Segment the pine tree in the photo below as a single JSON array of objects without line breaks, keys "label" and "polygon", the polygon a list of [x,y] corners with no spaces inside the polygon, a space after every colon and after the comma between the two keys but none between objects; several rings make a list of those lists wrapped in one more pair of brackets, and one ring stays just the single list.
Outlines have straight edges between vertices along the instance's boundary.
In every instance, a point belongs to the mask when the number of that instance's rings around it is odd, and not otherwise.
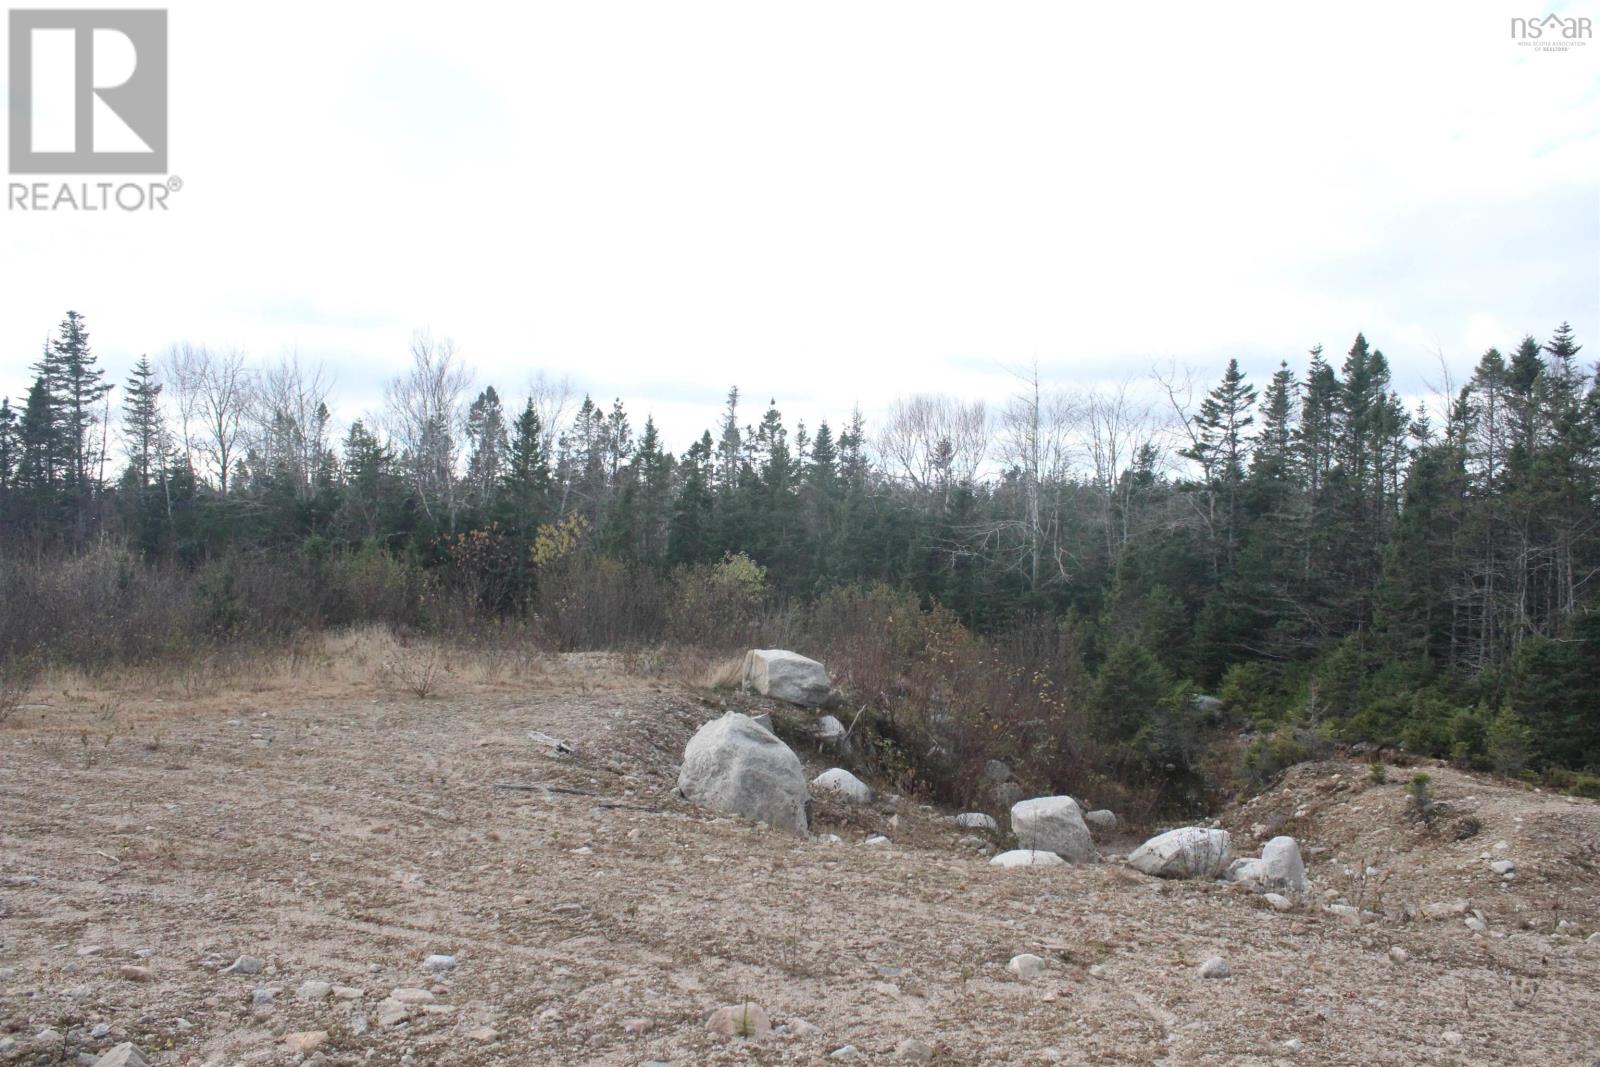
[{"label": "pine tree", "polygon": [[1179,454],[1196,462],[1201,468],[1209,529],[1215,546],[1213,569],[1215,575],[1232,566],[1237,552],[1240,496],[1250,444],[1245,432],[1254,422],[1253,411],[1258,393],[1248,383],[1235,358],[1231,359],[1220,384],[1208,394],[1189,421],[1190,447],[1180,450]]},{"label": "pine tree", "polygon": [[0,503],[4,502],[6,492],[13,487],[18,460],[17,417],[8,396],[0,400]]},{"label": "pine tree", "polygon": [[85,494],[97,479],[97,467],[101,454],[96,430],[100,422],[99,403],[113,388],[102,380],[104,375],[91,351],[86,323],[77,312],[69,310],[59,327],[57,338],[51,342],[48,360],[48,379],[53,392],[52,400],[58,425],[58,434],[63,446],[63,486],[70,493]]},{"label": "pine tree", "polygon": [[524,540],[530,540],[540,524],[550,517],[551,472],[550,461],[545,449],[544,426],[531,398],[513,425],[499,496],[501,522]]},{"label": "pine tree", "polygon": [[467,482],[472,504],[479,509],[489,509],[496,487],[500,480],[509,445],[507,430],[501,401],[493,386],[487,386],[469,406],[465,427],[469,448],[467,464]]},{"label": "pine tree", "polygon": [[153,475],[158,476],[162,473],[165,448],[165,433],[160,401],[163,386],[155,380],[155,372],[147,357],[142,355],[128,379],[124,390],[122,433],[130,471],[140,489],[151,485]]}]

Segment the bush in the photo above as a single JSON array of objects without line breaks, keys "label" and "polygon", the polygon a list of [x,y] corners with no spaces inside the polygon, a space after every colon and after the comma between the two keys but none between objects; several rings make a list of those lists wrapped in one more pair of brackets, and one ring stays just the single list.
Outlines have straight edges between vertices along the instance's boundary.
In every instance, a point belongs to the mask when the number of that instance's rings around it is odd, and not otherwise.
[{"label": "bush", "polygon": [[1286,702],[1278,688],[1279,673],[1274,666],[1258,662],[1235,664],[1223,676],[1218,695],[1227,707],[1260,725],[1268,725],[1282,722],[1286,709]]},{"label": "bush", "polygon": [[1288,767],[1305,762],[1325,758],[1331,750],[1331,744],[1326,732],[1292,725],[1285,725],[1253,742],[1245,751],[1241,759],[1240,778],[1253,790],[1261,789]]}]

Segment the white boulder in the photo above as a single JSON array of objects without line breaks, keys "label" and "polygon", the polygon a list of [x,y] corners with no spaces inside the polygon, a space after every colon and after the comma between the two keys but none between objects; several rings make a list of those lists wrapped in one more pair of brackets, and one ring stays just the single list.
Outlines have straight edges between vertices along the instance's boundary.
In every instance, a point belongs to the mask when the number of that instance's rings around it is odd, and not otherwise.
[{"label": "white boulder", "polygon": [[1309,890],[1304,866],[1297,843],[1293,837],[1279,836],[1267,841],[1260,859],[1248,858],[1235,861],[1228,870],[1229,879],[1259,892],[1270,890],[1286,890],[1298,894],[1306,894]]},{"label": "white boulder", "polygon": [[811,785],[820,792],[831,792],[850,802],[862,804],[869,803],[873,795],[871,789],[863,782],[849,771],[841,768],[833,768],[822,773],[812,780]]},{"label": "white boulder", "polygon": [[1184,827],[1154,837],[1137,848],[1128,858],[1130,865],[1146,874],[1166,878],[1217,878],[1227,871],[1232,857],[1230,836],[1225,830],[1197,827]]},{"label": "white boulder", "polygon": [[792,652],[781,650],[750,650],[746,656],[743,669],[743,686],[762,695],[808,707],[820,707],[826,703],[831,690],[831,681],[823,664]]},{"label": "white boulder", "polygon": [[1082,817],[1094,835],[1099,836],[1113,834],[1117,828],[1118,823],[1114,813],[1106,809],[1091,810]]},{"label": "white boulder", "polygon": [[954,817],[955,824],[960,827],[970,829],[978,829],[990,831],[998,831],[998,825],[995,819],[986,813],[978,812],[960,813]]},{"label": "white boulder", "polygon": [[809,796],[800,761],[784,742],[740,712],[729,712],[701,727],[686,746],[677,789],[689,801],[723,812],[767,823],[771,827],[802,834],[808,833],[807,807]]},{"label": "white boulder", "polygon": [[1070,862],[1087,862],[1097,858],[1091,834],[1083,818],[1082,810],[1073,798],[1066,796],[1051,796],[1020,801],[1011,807],[1011,828],[1021,848],[1054,852]]},{"label": "white boulder", "polygon": [[1040,850],[1020,849],[999,853],[990,860],[990,865],[1006,868],[1033,867],[1045,867],[1065,865],[1066,861],[1054,852]]}]

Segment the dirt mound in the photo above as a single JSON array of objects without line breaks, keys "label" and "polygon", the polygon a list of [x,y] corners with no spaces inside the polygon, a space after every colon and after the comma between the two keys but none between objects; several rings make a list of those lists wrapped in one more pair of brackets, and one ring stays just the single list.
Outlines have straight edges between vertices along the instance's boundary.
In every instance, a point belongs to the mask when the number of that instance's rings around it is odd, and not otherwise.
[{"label": "dirt mound", "polygon": [[[1423,916],[1426,905],[1465,900],[1495,925],[1554,932],[1563,920],[1587,930],[1600,928],[1600,802],[1555,794],[1438,765],[1388,769],[1384,781],[1375,781],[1369,764],[1327,760],[1288,769],[1276,787],[1230,810],[1222,821],[1241,838],[1261,841],[1280,832],[1299,838],[1316,889],[1394,919]],[[1410,778],[1418,772],[1427,774],[1428,811],[1424,817],[1410,798]]]}]

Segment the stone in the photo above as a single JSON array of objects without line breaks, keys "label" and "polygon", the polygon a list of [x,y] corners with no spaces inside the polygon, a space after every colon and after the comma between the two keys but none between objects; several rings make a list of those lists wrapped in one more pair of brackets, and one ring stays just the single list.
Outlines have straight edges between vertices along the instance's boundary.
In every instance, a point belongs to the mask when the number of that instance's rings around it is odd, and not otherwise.
[{"label": "stone", "polygon": [[1116,831],[1118,823],[1114,813],[1106,809],[1097,809],[1084,814],[1083,819],[1094,835],[1098,837],[1109,835]]},{"label": "stone", "polygon": [[131,1042],[125,1042],[115,1046],[102,1055],[95,1062],[95,1067],[148,1067],[148,1060],[139,1048]]},{"label": "stone", "polygon": [[786,744],[741,713],[731,711],[701,727],[687,745],[678,780],[678,790],[687,800],[720,811],[767,823],[770,827],[803,835],[808,834],[808,790],[800,761]]},{"label": "stone", "polygon": [[1294,907],[1294,903],[1288,898],[1276,893],[1267,893],[1262,897],[1275,911],[1285,912],[1290,910]]},{"label": "stone", "polygon": [[819,792],[830,792],[851,803],[864,804],[872,800],[872,789],[849,771],[841,768],[832,768],[820,774],[811,782],[811,786]]},{"label": "stone", "polygon": [[436,1000],[435,996],[431,991],[418,988],[396,988],[390,994],[388,998],[402,1004],[413,1005],[431,1004]]},{"label": "stone", "polygon": [[41,1051],[51,1051],[61,1049],[65,1044],[65,1039],[60,1032],[52,1028],[45,1028],[35,1035],[32,1042],[33,1047]]},{"label": "stone", "polygon": [[831,689],[831,681],[823,664],[795,653],[783,650],[751,650],[746,654],[743,670],[743,686],[765,696],[806,707],[822,707],[827,703]]},{"label": "stone", "polygon": [[1006,763],[997,759],[991,759],[986,762],[982,772],[982,777],[985,782],[991,785],[996,785],[1008,781],[1012,778],[1012,771]]},{"label": "stone", "polygon": [[377,1021],[379,1026],[387,1028],[397,1026],[409,1020],[412,1009],[406,1004],[391,998],[386,998],[377,1005]]},{"label": "stone", "polygon": [[1589,935],[1586,940],[1586,943],[1591,944],[1600,945],[1600,932],[1594,932]]},{"label": "stone", "polygon": [[1388,952],[1389,959],[1396,964],[1405,964],[1409,959],[1409,955],[1403,947],[1399,946],[1392,946]]},{"label": "stone", "polygon": [[979,812],[961,813],[954,817],[955,824],[963,828],[972,829],[980,829],[994,832],[998,831],[998,824],[991,815]]},{"label": "stone", "polygon": [[796,1037],[803,1039],[814,1039],[820,1037],[822,1032],[821,1028],[808,1020],[800,1017],[794,1017],[789,1020],[787,1024],[790,1033]]},{"label": "stone", "polygon": [[1493,861],[1489,865],[1490,869],[1495,873],[1501,875],[1507,875],[1516,871],[1516,865],[1511,859],[1501,859]]},{"label": "stone", "polygon": [[1213,956],[1204,961],[1199,967],[1198,972],[1202,978],[1211,979],[1227,978],[1231,976],[1231,969],[1227,962],[1220,957]]},{"label": "stone", "polygon": [[725,1006],[715,1010],[706,1022],[706,1028],[713,1033],[726,1038],[760,1039],[769,1036],[772,1031],[770,1020],[766,1012],[758,1005],[747,1002],[742,1004]]},{"label": "stone", "polygon": [[1198,827],[1184,827],[1156,836],[1138,847],[1128,858],[1129,864],[1143,873],[1162,878],[1217,878],[1226,871],[1232,858],[1230,837],[1226,830]]},{"label": "stone", "polygon": [[834,742],[842,740],[847,732],[846,728],[840,720],[831,715],[823,715],[818,717],[813,726],[812,731],[815,737],[819,740],[827,742]]},{"label": "stone", "polygon": [[891,839],[884,835],[875,833],[867,836],[863,842],[863,846],[879,848],[891,846]]},{"label": "stone", "polygon": [[1488,931],[1487,923],[1482,919],[1476,916],[1465,919],[1465,925],[1476,934],[1486,934]]},{"label": "stone", "polygon": [[903,1040],[896,1046],[895,1058],[903,1062],[922,1063],[931,1062],[934,1056],[934,1049],[924,1041],[914,1038],[908,1038]]},{"label": "stone", "polygon": [[1259,892],[1266,890],[1285,890],[1297,894],[1304,894],[1310,891],[1298,845],[1293,837],[1277,836],[1267,842],[1259,859],[1239,859],[1228,868],[1227,875],[1230,880]]},{"label": "stone", "polygon": [[1007,868],[1063,866],[1067,862],[1054,852],[1028,849],[1020,849],[1000,853],[990,859],[990,865]]},{"label": "stone", "polygon": [[331,991],[333,996],[337,999],[346,1000],[354,1000],[364,998],[364,991],[361,987],[345,986],[333,986]]},{"label": "stone", "polygon": [[456,957],[452,955],[440,954],[432,954],[427,957],[423,964],[423,969],[436,975],[449,973],[455,969],[457,965]]},{"label": "stone", "polygon": [[137,982],[149,982],[153,974],[148,968],[134,965],[122,965],[119,969],[119,975],[125,980]]},{"label": "stone", "polygon": [[1070,862],[1089,862],[1096,858],[1092,837],[1083,819],[1081,808],[1073,798],[1066,796],[1052,796],[1025,800],[1013,805],[1010,811],[1011,828],[1021,848],[1053,852]]},{"label": "stone", "polygon": [[325,1030],[292,1032],[285,1035],[282,1043],[292,1051],[305,1055],[309,1055],[317,1050],[321,1045],[325,1043],[329,1035]]},{"label": "stone", "polygon": [[1008,781],[992,785],[989,789],[989,795],[998,806],[1008,809],[1013,806],[1024,798],[1024,792],[1020,784],[1014,781]]},{"label": "stone", "polygon": [[219,973],[231,975],[255,975],[261,973],[264,968],[264,962],[256,957],[248,955],[240,955],[233,964],[224,969]]},{"label": "stone", "polygon": [[1450,901],[1437,902],[1424,905],[1422,909],[1422,914],[1424,918],[1435,921],[1465,915],[1470,908],[1470,902],[1464,898]]},{"label": "stone", "polygon": [[770,732],[775,732],[772,718],[770,713],[766,712],[760,712],[751,716],[753,722]]},{"label": "stone", "polygon": [[296,991],[297,999],[310,1002],[319,1002],[328,999],[332,991],[332,986],[329,982],[314,980],[305,980]]},{"label": "stone", "polygon": [[270,1008],[275,1002],[276,989],[266,987],[258,987],[252,991],[252,1007],[258,1009]]},{"label": "stone", "polygon": [[845,1045],[833,1051],[829,1054],[831,1059],[846,1061],[852,1061],[858,1059],[862,1053],[853,1045]]},{"label": "stone", "polygon": [[1012,973],[1024,978],[1034,977],[1043,972],[1047,961],[1034,954],[1023,953],[1013,957],[1007,964],[1007,969]]},{"label": "stone", "polygon": [[90,1032],[90,1037],[95,1040],[99,1040],[107,1037],[110,1033],[112,1028],[110,1023],[102,1022],[95,1025]]}]

